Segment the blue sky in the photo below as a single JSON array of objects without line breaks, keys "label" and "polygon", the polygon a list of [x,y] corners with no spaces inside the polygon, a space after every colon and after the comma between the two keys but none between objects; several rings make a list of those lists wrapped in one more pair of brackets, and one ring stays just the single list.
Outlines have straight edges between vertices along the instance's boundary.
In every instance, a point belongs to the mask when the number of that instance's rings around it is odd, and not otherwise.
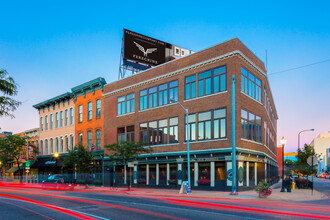
[{"label": "blue sky", "polygon": [[[100,76],[111,82],[117,80],[121,45],[122,29],[125,28],[196,51],[204,49],[230,39],[237,37],[261,59],[265,62],[265,50],[268,50],[268,73],[275,72],[324,60],[330,59],[330,24],[329,1],[323,1],[313,4],[309,1],[287,1],[272,3],[261,1],[234,1],[195,2],[189,1],[166,1],[159,3],[155,1],[129,1],[112,3],[111,1],[75,1],[1,1],[0,38],[0,68],[6,69],[20,85],[18,99],[24,103],[15,113],[16,119],[0,118],[0,125],[2,130],[18,132],[38,126],[38,113],[32,105],[70,90],[72,87]],[[278,140],[284,135],[288,140],[287,145],[290,152],[297,148],[297,134],[302,129],[315,128],[315,132],[304,133],[301,137],[301,143],[309,142],[321,132],[330,131],[330,71],[330,61],[320,64],[292,71],[268,75],[279,116],[278,127]]]}]

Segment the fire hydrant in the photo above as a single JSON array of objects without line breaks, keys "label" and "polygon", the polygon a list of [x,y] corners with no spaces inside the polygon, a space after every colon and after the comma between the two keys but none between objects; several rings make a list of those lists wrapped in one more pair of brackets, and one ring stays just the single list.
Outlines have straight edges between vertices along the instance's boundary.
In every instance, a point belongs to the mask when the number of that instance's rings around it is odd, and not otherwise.
[{"label": "fire hydrant", "polygon": [[294,181],[292,183],[292,190],[295,190],[295,185],[296,185]]}]

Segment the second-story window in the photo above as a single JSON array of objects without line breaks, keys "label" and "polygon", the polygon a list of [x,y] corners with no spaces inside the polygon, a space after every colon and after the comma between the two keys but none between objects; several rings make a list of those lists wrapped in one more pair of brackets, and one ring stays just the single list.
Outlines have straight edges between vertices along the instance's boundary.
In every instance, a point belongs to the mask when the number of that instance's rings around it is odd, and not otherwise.
[{"label": "second-story window", "polygon": [[78,108],[78,122],[82,122],[83,120],[83,109],[82,105],[79,105]]},{"label": "second-story window", "polygon": [[[196,141],[196,114],[192,114],[188,116],[188,127],[189,137],[189,141]],[[187,140],[187,131],[185,134],[185,140]]]},{"label": "second-story window", "polygon": [[40,117],[40,130],[43,131],[43,117]]},{"label": "second-story window", "polygon": [[92,131],[88,131],[87,133],[88,143],[88,149],[91,149],[92,145]]},{"label": "second-story window", "polygon": [[101,101],[99,98],[96,102],[96,118],[100,118],[101,116]]},{"label": "second-story window", "polygon": [[48,129],[48,116],[45,116],[45,131],[49,130]]},{"label": "second-story window", "polygon": [[63,111],[61,111],[60,114],[60,127],[63,127]]},{"label": "second-story window", "polygon": [[70,108],[70,125],[73,125],[74,117],[74,113],[73,108]]},{"label": "second-story window", "polygon": [[254,141],[261,143],[262,142],[262,138],[261,121],[261,117],[246,111],[242,109],[241,112],[241,137],[244,139],[246,139]]},{"label": "second-story window", "polygon": [[54,129],[53,128],[53,114],[51,114],[50,117],[50,130]]},{"label": "second-story window", "polygon": [[88,105],[88,120],[91,120],[92,118],[92,102],[89,102]]},{"label": "second-story window", "polygon": [[65,126],[68,126],[68,121],[69,119],[68,116],[69,118],[68,114],[68,110],[65,110]]},{"label": "second-story window", "polygon": [[82,144],[83,140],[83,135],[84,134],[80,133],[78,135],[78,143],[81,144]]},{"label": "second-story window", "polygon": [[127,102],[127,113],[134,112],[134,93],[133,93],[131,94],[130,94],[126,96]]},{"label": "second-story window", "polygon": [[199,113],[198,116],[198,139],[201,140],[206,140],[211,139],[211,111],[206,111],[208,112]]},{"label": "second-story window", "polygon": [[58,113],[57,111],[55,118],[55,124],[56,128],[58,128],[59,122],[59,118]]},{"label": "second-story window", "polygon": [[96,147],[97,149],[101,148],[101,132],[102,131],[98,130],[96,132]]},{"label": "second-story window", "polygon": [[175,118],[170,118],[169,123],[170,121],[169,125],[170,131],[169,142],[172,143],[178,143],[178,117],[173,117]]}]

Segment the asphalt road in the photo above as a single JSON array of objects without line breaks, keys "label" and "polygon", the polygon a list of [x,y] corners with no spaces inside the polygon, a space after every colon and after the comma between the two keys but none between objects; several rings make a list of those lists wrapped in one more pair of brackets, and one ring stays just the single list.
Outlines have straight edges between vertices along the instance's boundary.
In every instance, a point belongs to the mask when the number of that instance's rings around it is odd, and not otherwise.
[{"label": "asphalt road", "polygon": [[133,194],[129,195],[122,191],[99,192],[81,191],[65,191],[23,188],[15,187],[0,187],[0,219],[108,219],[210,219],[289,219],[314,218],[319,217],[323,219],[330,216],[330,206],[324,206],[309,204],[294,203],[270,201],[250,200],[228,199],[203,199],[174,197]]}]

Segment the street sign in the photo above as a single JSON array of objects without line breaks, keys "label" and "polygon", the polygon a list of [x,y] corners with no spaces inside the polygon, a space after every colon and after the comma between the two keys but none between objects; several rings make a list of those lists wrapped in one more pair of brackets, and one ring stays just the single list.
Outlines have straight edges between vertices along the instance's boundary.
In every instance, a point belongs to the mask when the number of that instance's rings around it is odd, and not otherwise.
[{"label": "street sign", "polygon": [[128,167],[134,167],[134,162],[128,162]]},{"label": "street sign", "polygon": [[314,164],[314,166],[318,164],[318,159],[314,156],[310,156],[309,158],[308,156],[307,163],[311,166],[313,166]]}]

